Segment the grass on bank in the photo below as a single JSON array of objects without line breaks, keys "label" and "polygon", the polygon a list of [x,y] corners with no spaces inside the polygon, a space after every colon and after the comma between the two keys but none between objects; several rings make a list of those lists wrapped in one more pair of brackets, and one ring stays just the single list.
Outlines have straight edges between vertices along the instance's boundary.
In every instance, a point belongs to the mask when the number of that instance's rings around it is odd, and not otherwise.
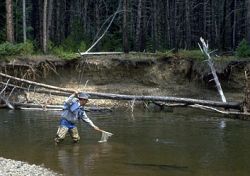
[{"label": "grass on bank", "polygon": [[[41,51],[36,47],[32,41],[28,41],[24,43],[13,44],[8,42],[0,43],[0,59],[12,58],[16,56],[43,55]],[[166,50],[165,52],[149,53],[144,53],[130,52],[130,54],[125,56],[127,59],[131,58],[131,59],[147,57],[149,56],[152,58],[165,57],[170,58],[168,57],[182,58],[193,59],[199,61],[204,61],[204,56],[199,49],[193,50],[187,50],[181,49],[174,53],[172,50]],[[49,53],[47,54],[53,55],[62,59],[66,59],[68,60],[73,59],[79,57],[77,50],[78,49],[83,52],[87,50],[87,46],[84,41],[76,44],[71,40],[66,39],[60,46],[54,46],[50,41],[48,47]],[[250,58],[250,46],[244,38],[240,43],[236,50],[235,55],[231,56],[212,57],[216,60],[223,60],[227,61],[234,60],[241,60],[245,58]]]}]

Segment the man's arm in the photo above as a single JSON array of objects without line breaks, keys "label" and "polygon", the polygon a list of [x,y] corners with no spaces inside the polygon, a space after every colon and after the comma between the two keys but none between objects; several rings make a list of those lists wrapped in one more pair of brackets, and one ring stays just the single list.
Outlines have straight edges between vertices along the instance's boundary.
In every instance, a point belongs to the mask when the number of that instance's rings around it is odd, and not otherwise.
[{"label": "man's arm", "polygon": [[81,117],[80,118],[86,123],[92,127],[97,131],[103,132],[102,131],[104,130],[102,130],[92,122],[93,121],[89,119],[84,110],[83,113]]},{"label": "man's arm", "polygon": [[78,93],[78,91],[74,91],[74,93],[69,96],[64,102],[65,103],[70,103],[71,102],[73,98],[77,97]]}]

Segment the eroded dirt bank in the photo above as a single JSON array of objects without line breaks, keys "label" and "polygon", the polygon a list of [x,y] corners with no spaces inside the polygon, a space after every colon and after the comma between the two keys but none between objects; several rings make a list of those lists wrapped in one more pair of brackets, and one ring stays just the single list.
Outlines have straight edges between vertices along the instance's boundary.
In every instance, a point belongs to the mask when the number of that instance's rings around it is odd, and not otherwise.
[{"label": "eroded dirt bank", "polygon": [[[58,86],[88,91],[112,93],[143,95],[159,95],[183,97],[219,100],[219,97],[214,86],[210,72],[206,62],[196,61],[192,59],[185,59],[173,57],[165,57],[154,55],[143,55],[127,55],[99,56],[90,56],[69,61],[62,60],[49,56],[41,56],[34,58],[27,58],[19,57],[9,62],[1,62],[1,71],[8,74]],[[228,100],[242,101],[243,97],[243,91],[245,83],[244,76],[244,71],[250,68],[250,61],[224,61],[222,62],[215,62],[215,66],[225,94]]]}]

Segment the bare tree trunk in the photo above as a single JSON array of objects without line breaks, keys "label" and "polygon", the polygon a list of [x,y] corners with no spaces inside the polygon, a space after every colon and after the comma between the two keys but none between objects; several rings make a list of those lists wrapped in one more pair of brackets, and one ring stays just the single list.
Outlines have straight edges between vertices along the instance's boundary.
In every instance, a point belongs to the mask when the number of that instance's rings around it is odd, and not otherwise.
[{"label": "bare tree trunk", "polygon": [[59,0],[55,1],[57,2],[56,5],[56,31],[55,29],[56,40],[57,44],[61,42],[61,37],[60,39],[61,33],[61,29],[60,31],[61,25],[61,18],[60,13],[61,9],[60,11],[61,7],[61,1]]},{"label": "bare tree trunk", "polygon": [[153,23],[152,27],[153,35],[153,48],[154,52],[157,50],[158,46],[158,39],[157,30],[158,32],[157,25],[157,0],[153,0]]},{"label": "bare tree trunk", "polygon": [[207,20],[206,22],[207,15],[207,11],[206,13],[207,9],[207,0],[203,0],[203,37],[206,38],[207,38]]},{"label": "bare tree trunk", "polygon": [[233,14],[233,21],[232,36],[232,48],[234,49],[236,46],[236,24],[237,20],[236,22],[237,18],[236,14],[237,12],[237,2],[238,1],[234,0],[233,11],[234,11]]},{"label": "bare tree trunk", "polygon": [[211,1],[210,3],[211,5],[211,10],[212,18],[211,18],[213,26],[212,24],[212,27],[213,31],[211,35],[213,36],[212,38],[213,42],[216,46],[214,47],[219,48],[219,43],[220,39],[219,32],[219,25],[218,25],[219,23],[216,17],[216,2]]},{"label": "bare tree trunk", "polygon": [[88,4],[88,0],[84,0],[84,13],[83,17],[84,25],[84,33],[87,34],[87,10]]},{"label": "bare tree trunk", "polygon": [[[78,4],[77,8],[73,9],[72,8],[73,4],[72,1],[68,1],[70,0],[66,1],[65,1],[63,9],[64,9],[63,12],[64,10],[64,15],[63,20],[62,20],[64,25],[63,29],[64,29],[62,33],[64,37],[70,36],[69,35],[71,32],[71,10],[73,11],[77,11],[74,13],[79,13],[80,9],[79,11],[78,9],[80,5]],[[79,2],[78,0],[77,2]]]},{"label": "bare tree trunk", "polygon": [[148,1],[143,1],[142,4],[142,22],[140,23],[142,23],[141,27],[142,25],[141,30],[141,38],[140,51],[145,51],[147,48],[146,44],[147,42],[147,32],[148,28],[147,21],[148,21],[147,14],[147,6],[146,2]]},{"label": "bare tree trunk", "polygon": [[27,1],[23,0],[23,42],[26,42],[27,39],[26,34],[26,2]]},{"label": "bare tree trunk", "polygon": [[227,0],[224,0],[223,5],[223,12],[222,12],[223,14],[222,19],[223,17],[222,21],[221,30],[220,36],[221,34],[221,39],[220,43],[221,47],[219,47],[223,50],[225,50],[226,44],[225,45],[226,40],[225,42],[226,38],[226,19],[227,7],[226,9],[227,5]]},{"label": "bare tree trunk", "polygon": [[[100,29],[100,22],[101,24],[100,19],[100,13],[99,8],[100,10],[100,4],[99,0],[96,0],[95,5],[95,14],[96,28],[96,34]],[[98,43],[96,46],[96,51],[99,51],[100,50],[100,46]]]},{"label": "bare tree trunk", "polygon": [[166,14],[166,18],[165,16],[166,22],[167,27],[166,25],[167,29],[166,30],[167,32],[166,36],[167,44],[167,48],[170,48],[171,46],[171,29],[170,25],[171,27],[170,22],[170,2],[171,1],[167,0],[166,5],[166,12],[167,10]]},{"label": "bare tree trunk", "polygon": [[39,0],[38,3],[38,7],[37,11],[38,9],[39,19],[38,17],[39,23],[39,29],[38,27],[39,31],[39,46],[43,52],[43,12],[44,2],[41,0]]},{"label": "bare tree trunk", "polygon": [[246,19],[247,23],[247,40],[250,45],[250,0],[247,0],[247,21]]},{"label": "bare tree trunk", "polygon": [[123,49],[124,53],[128,53],[129,52],[128,39],[128,23],[127,19],[128,13],[128,0],[123,0],[123,11],[124,9],[123,18]]},{"label": "bare tree trunk", "polygon": [[185,14],[186,20],[185,18],[186,22],[186,30],[185,28],[186,32],[186,41],[187,49],[190,49],[191,47],[191,39],[192,41],[191,36],[191,31],[190,16],[190,7],[189,3],[190,4],[189,0],[185,0],[185,4],[186,8],[185,7],[186,11],[185,9],[186,13],[186,16]]},{"label": "bare tree trunk", "polygon": [[6,24],[7,40],[9,42],[14,43],[14,31],[13,16],[13,4],[12,0],[6,0]]},{"label": "bare tree trunk", "polygon": [[178,26],[178,14],[177,10],[178,6],[177,4],[177,0],[176,0],[172,3],[174,3],[173,16],[173,25],[172,29],[173,33],[172,35],[174,36],[173,41],[173,45],[175,49],[175,52],[178,51],[179,46],[178,43],[178,35],[179,31]]},{"label": "bare tree trunk", "polygon": [[138,0],[137,15],[136,30],[136,34],[135,38],[136,38],[135,42],[135,46],[137,51],[140,51],[140,46],[141,42],[140,38],[141,40],[141,18],[142,14],[141,16],[142,8],[141,9],[142,5],[142,0]]},{"label": "bare tree trunk", "polygon": [[47,40],[51,39],[50,38],[51,31],[52,25],[52,18],[53,4],[53,0],[49,0],[48,9],[48,13],[47,28]]},{"label": "bare tree trunk", "polygon": [[43,48],[43,52],[46,53],[47,53],[47,0],[44,0],[43,13],[43,37],[42,42],[43,44],[42,43]]}]

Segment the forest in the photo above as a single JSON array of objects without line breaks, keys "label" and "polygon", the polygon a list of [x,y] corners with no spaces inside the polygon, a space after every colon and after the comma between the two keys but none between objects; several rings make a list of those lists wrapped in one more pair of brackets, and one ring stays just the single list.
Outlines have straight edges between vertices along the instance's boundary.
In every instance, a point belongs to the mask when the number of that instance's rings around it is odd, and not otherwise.
[{"label": "forest", "polygon": [[6,43],[18,44],[27,42],[30,43],[34,50],[46,53],[57,50],[62,50],[70,52],[84,51],[108,29],[104,37],[92,51],[123,51],[127,53],[128,51],[152,52],[183,49],[197,49],[199,38],[202,37],[208,41],[210,48],[219,50],[225,53],[232,54],[237,48],[241,41],[250,42],[250,0],[148,0],[0,0],[0,44],[6,46]]}]

